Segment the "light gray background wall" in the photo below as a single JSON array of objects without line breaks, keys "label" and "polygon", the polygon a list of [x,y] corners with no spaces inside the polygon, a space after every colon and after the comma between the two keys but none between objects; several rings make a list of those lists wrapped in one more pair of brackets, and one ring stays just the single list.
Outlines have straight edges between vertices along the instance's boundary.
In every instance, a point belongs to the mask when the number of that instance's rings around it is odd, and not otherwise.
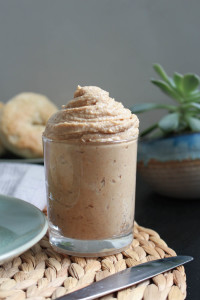
[{"label": "light gray background wall", "polygon": [[[111,96],[129,106],[139,102],[167,101],[165,97],[149,82],[150,77],[155,76],[151,63],[160,62],[170,74],[175,70],[182,72],[195,72],[200,74],[200,0],[120,0],[0,0],[0,100],[5,101],[23,91],[31,91],[45,94],[52,100],[56,102],[59,106],[72,98],[77,84],[84,85],[97,85],[110,92]],[[143,128],[156,118],[152,113],[141,117],[141,127]]]}]

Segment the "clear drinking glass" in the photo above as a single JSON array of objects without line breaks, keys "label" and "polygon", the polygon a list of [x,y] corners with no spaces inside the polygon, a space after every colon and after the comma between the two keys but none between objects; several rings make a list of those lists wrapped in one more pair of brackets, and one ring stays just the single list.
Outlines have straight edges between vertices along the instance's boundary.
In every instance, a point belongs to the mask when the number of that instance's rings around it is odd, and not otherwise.
[{"label": "clear drinking glass", "polygon": [[137,139],[123,141],[99,143],[74,141],[67,140],[63,141],[56,141],[43,137],[44,157],[47,197],[47,208],[49,224],[49,235],[52,246],[59,252],[77,256],[101,256],[110,255],[122,251],[131,244],[133,237],[133,232],[135,197],[136,165],[137,149]]}]

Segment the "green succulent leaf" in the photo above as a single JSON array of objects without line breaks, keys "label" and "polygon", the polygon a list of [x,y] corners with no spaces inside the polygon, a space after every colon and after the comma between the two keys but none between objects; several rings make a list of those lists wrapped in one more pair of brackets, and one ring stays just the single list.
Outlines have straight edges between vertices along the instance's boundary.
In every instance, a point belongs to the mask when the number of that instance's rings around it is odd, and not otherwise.
[{"label": "green succulent leaf", "polygon": [[185,97],[185,102],[191,102],[196,101],[200,102],[200,94],[199,90],[196,90],[196,91],[192,93],[189,95],[186,96],[188,97]]},{"label": "green succulent leaf", "polygon": [[191,106],[199,110],[200,110],[200,103],[197,103],[194,102],[190,103],[190,105]]},{"label": "green succulent leaf", "polygon": [[188,124],[191,130],[195,132],[199,132],[200,130],[200,119],[193,117],[187,117]]},{"label": "green succulent leaf", "polygon": [[170,83],[170,79],[166,73],[163,68],[160,64],[154,64],[153,67],[156,72],[165,82]]},{"label": "green succulent leaf", "polygon": [[173,80],[175,85],[179,91],[180,92],[182,93],[183,76],[180,74],[176,72],[175,72],[173,76]]},{"label": "green succulent leaf", "polygon": [[174,99],[179,100],[177,101],[181,101],[180,97],[169,85],[162,81],[158,80],[156,80],[152,79],[151,82],[155,85],[159,87],[163,92]]},{"label": "green succulent leaf", "polygon": [[179,119],[179,124],[177,130],[175,131],[182,132],[188,128],[188,122],[183,119],[181,119],[180,121]]},{"label": "green succulent leaf", "polygon": [[162,138],[166,136],[167,134],[161,130],[159,129],[161,128],[157,127],[154,132],[150,133],[150,137],[154,139]]},{"label": "green succulent leaf", "polygon": [[133,106],[131,109],[132,112],[135,113],[140,113],[151,110],[157,108],[157,104],[153,103],[141,103],[143,104],[138,104]]},{"label": "green succulent leaf", "polygon": [[165,132],[169,132],[174,131],[178,128],[179,122],[179,113],[172,113],[170,114],[165,116],[160,120],[158,124],[159,128]]},{"label": "green succulent leaf", "polygon": [[197,75],[193,74],[188,74],[184,75],[182,82],[183,91],[185,94],[189,94],[195,90],[196,90],[200,83],[200,79]]},{"label": "green succulent leaf", "polygon": [[145,103],[133,106],[131,111],[134,113],[141,113],[152,110],[157,109],[165,109],[169,112],[158,122],[149,127],[140,134],[140,136],[150,135],[150,137],[159,135],[161,134],[165,136],[170,133],[187,131],[187,130],[200,132],[200,91],[199,87],[200,83],[200,77],[195,74],[187,74],[183,75],[176,72],[174,72],[173,77],[168,76],[162,66],[158,64],[154,64],[153,67],[159,78],[158,80],[152,78],[151,82],[156,86],[164,93],[169,96],[178,103],[174,105],[161,104],[153,103]]},{"label": "green succulent leaf", "polygon": [[153,103],[141,103],[143,104],[138,104],[132,107],[131,110],[134,113],[141,113],[147,111],[149,111],[155,109],[166,109],[170,111],[176,111],[177,109],[177,107],[172,105],[159,104]]},{"label": "green succulent leaf", "polygon": [[143,131],[140,135],[142,137],[143,137],[148,134],[150,133],[157,128],[158,128],[158,123],[156,123],[152,125]]}]

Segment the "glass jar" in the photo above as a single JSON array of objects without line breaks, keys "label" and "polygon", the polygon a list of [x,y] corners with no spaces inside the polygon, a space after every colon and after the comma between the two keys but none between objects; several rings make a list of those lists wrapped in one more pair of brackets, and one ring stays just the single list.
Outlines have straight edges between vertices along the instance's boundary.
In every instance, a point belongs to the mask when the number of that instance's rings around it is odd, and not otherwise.
[{"label": "glass jar", "polygon": [[49,224],[49,232],[50,242],[56,251],[72,255],[89,257],[110,255],[124,250],[131,244],[133,237],[133,232],[135,197],[136,165],[137,149],[137,139],[133,139],[124,141],[101,142],[101,143],[73,141],[68,140],[62,141],[56,141],[43,137],[44,157],[47,198],[47,208]]}]

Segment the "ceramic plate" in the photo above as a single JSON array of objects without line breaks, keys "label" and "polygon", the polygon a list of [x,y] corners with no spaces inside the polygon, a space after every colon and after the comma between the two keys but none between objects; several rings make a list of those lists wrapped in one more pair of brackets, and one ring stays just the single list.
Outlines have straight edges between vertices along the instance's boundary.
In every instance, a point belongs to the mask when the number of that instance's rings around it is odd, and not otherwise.
[{"label": "ceramic plate", "polygon": [[0,265],[9,260],[21,254],[27,250],[35,244],[44,236],[46,232],[48,227],[47,220],[43,213],[39,209],[32,205],[22,200],[10,197],[4,195],[0,195]]}]

